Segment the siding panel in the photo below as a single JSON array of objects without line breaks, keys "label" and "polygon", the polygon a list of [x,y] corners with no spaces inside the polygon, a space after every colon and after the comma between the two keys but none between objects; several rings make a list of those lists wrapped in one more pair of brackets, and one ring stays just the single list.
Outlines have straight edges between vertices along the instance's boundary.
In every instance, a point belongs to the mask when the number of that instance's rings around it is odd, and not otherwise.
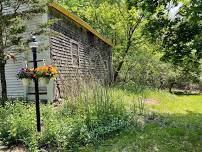
[{"label": "siding panel", "polygon": [[13,63],[13,61],[9,60],[6,65],[6,74],[7,88],[8,96],[12,98],[19,97],[24,97],[24,86],[23,88],[22,84],[20,80],[17,80],[16,73],[17,69],[21,68],[23,63],[23,59],[22,54],[21,54],[17,56],[17,60],[16,63]]}]

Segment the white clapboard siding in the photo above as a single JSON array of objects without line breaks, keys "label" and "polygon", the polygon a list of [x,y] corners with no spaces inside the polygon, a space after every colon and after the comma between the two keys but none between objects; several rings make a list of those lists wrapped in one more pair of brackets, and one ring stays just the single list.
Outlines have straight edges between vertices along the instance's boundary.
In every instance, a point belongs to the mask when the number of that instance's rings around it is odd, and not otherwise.
[{"label": "white clapboard siding", "polygon": [[[4,5],[3,10],[3,14],[7,15],[10,14],[14,13],[14,8],[11,6]],[[17,11],[17,12],[21,12],[25,11],[29,9],[28,5],[20,5],[20,6]]]},{"label": "white clapboard siding", "polygon": [[[24,97],[25,90],[20,80],[17,80],[16,75],[16,73],[17,69],[22,67],[23,63],[23,58],[22,54],[18,55],[17,56],[17,60],[14,64],[12,60],[8,60],[5,69],[6,67],[6,77],[7,87],[8,97],[14,98],[19,97]],[[4,5],[3,14],[5,15],[12,14],[14,11],[15,10],[11,7]],[[21,12],[27,10],[28,7],[24,5],[19,7],[18,12]],[[0,88],[0,97],[1,95],[1,86]]]},{"label": "white clapboard siding", "polygon": [[20,55],[17,55],[17,61],[15,63],[11,60],[8,60],[7,64],[6,65],[6,76],[7,88],[8,96],[12,98],[20,97],[24,97],[24,90],[25,90],[20,80],[17,80],[16,73],[17,69],[21,68],[22,67],[23,59],[22,54],[18,54]]}]

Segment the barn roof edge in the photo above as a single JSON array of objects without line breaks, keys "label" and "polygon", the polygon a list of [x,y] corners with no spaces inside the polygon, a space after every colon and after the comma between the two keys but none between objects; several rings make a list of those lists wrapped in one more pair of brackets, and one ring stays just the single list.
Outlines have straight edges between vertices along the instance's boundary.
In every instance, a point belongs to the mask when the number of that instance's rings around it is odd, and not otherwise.
[{"label": "barn roof edge", "polygon": [[103,36],[94,29],[87,23],[84,21],[79,17],[75,15],[69,11],[67,10],[63,7],[57,3],[55,2],[51,2],[53,3],[49,3],[48,6],[55,9],[56,10],[69,18],[74,21],[78,24],[85,28],[86,29],[91,32],[100,39],[107,44],[112,47],[113,45],[110,40],[109,40]]}]

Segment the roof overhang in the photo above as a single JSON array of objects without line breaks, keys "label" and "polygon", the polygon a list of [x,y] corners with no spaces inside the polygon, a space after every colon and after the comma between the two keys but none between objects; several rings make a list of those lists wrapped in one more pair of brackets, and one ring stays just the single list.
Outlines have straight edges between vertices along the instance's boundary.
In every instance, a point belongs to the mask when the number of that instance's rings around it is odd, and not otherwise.
[{"label": "roof overhang", "polygon": [[77,16],[70,12],[60,5],[54,2],[48,4],[49,7],[54,9],[62,14],[66,16],[78,24],[83,27],[87,30],[94,34],[97,37],[107,44],[112,47],[113,45],[110,40],[109,40],[103,36],[94,29],[87,23]]}]

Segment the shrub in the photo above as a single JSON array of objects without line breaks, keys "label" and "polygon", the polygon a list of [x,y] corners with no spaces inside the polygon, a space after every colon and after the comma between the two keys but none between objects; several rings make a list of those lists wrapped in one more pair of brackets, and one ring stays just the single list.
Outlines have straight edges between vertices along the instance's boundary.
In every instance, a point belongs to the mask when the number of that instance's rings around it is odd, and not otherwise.
[{"label": "shrub", "polygon": [[69,100],[63,102],[63,104],[56,108],[50,105],[41,105],[41,120],[42,131],[40,134],[36,133],[35,112],[35,106],[31,104],[24,104],[21,102],[16,102],[12,104],[8,104],[3,108],[2,106],[0,109],[0,138],[4,143],[4,144],[9,146],[11,145],[22,144],[28,147],[29,151],[36,151],[43,148],[52,151],[78,151],[80,147],[90,144],[97,144],[104,139],[108,138],[131,126],[135,125],[134,113],[127,110],[121,98],[114,96],[112,91],[99,87],[94,89],[94,91],[90,90],[84,91],[77,99],[75,103]]},{"label": "shrub", "polygon": [[24,105],[23,103],[16,102],[12,104],[5,104],[7,105],[3,108],[2,106],[0,109],[0,122],[1,120],[0,127],[0,139],[4,144],[9,146],[19,144],[23,144],[27,146],[30,150],[34,150],[36,148],[35,131],[35,116],[33,107],[28,105]]}]

